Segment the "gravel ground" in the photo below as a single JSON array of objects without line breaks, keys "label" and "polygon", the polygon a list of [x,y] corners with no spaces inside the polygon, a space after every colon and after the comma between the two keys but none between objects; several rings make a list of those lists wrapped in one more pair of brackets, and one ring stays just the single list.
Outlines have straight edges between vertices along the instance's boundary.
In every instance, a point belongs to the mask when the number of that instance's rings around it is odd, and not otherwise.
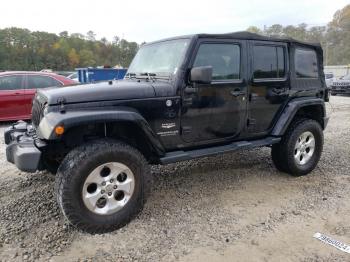
[{"label": "gravel ground", "polygon": [[[151,168],[155,179],[152,193],[142,213],[127,226],[113,233],[93,236],[79,232],[67,225],[59,212],[53,192],[54,178],[46,172],[31,174],[20,172],[13,166],[6,162],[2,134],[0,140],[0,261],[31,261],[35,260],[68,261],[350,261],[350,255],[342,252],[311,237],[316,232],[321,232],[350,245],[350,174],[350,97],[338,96],[332,98],[329,107],[331,119],[325,134],[325,144],[323,156],[317,168],[309,176],[294,178],[279,172],[275,169],[270,158],[270,150],[266,148],[244,151],[165,166],[155,166]],[[0,134],[7,125],[3,123],[0,127]]]}]

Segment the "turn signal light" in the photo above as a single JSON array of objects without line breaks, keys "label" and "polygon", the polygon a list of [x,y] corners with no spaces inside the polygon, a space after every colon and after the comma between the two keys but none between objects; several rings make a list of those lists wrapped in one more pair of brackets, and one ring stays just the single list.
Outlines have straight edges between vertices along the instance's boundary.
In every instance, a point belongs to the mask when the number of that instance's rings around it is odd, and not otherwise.
[{"label": "turn signal light", "polygon": [[57,126],[56,125],[55,130],[56,135],[62,135],[64,132],[64,127],[62,126]]}]

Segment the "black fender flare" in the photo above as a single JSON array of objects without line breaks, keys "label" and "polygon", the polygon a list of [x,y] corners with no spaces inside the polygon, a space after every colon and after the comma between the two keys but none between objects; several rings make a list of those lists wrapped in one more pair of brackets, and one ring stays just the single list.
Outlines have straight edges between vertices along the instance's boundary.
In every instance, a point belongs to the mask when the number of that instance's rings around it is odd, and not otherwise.
[{"label": "black fender flare", "polygon": [[131,109],[120,109],[116,110],[93,110],[70,111],[62,113],[60,112],[51,112],[45,115],[45,116],[41,121],[37,129],[37,134],[40,139],[53,140],[60,138],[54,132],[55,127],[60,125],[63,126],[66,131],[73,127],[80,126],[86,124],[91,124],[124,121],[131,122],[137,125],[144,134],[152,148],[157,155],[162,156],[165,154],[165,149],[158,138],[142,115],[136,111]]},{"label": "black fender flare", "polygon": [[297,98],[288,102],[279,116],[278,120],[275,124],[271,132],[272,137],[273,136],[282,136],[285,132],[287,129],[289,125],[293,120],[298,110],[304,107],[311,106],[319,106],[322,110],[322,121],[321,125],[323,129],[325,129],[327,125],[329,117],[326,116],[326,112],[325,103],[323,99],[317,98],[309,99],[311,98]]}]

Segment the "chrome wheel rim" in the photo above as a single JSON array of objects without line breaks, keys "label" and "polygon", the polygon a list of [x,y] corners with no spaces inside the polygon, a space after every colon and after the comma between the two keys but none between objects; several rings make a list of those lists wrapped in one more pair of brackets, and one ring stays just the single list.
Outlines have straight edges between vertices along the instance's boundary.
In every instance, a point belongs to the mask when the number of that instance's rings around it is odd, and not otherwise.
[{"label": "chrome wheel rim", "polygon": [[103,215],[110,215],[122,209],[130,200],[133,194],[135,186],[135,179],[132,171],[124,164],[117,162],[110,162],[101,165],[94,169],[87,177],[84,183],[82,193],[82,198],[85,205],[89,210],[96,214]]},{"label": "chrome wheel rim", "polygon": [[313,155],[315,150],[315,138],[314,136],[311,132],[307,131],[303,133],[302,133],[297,140],[296,143],[294,150],[294,158],[297,164],[302,165],[304,165],[309,162]]}]

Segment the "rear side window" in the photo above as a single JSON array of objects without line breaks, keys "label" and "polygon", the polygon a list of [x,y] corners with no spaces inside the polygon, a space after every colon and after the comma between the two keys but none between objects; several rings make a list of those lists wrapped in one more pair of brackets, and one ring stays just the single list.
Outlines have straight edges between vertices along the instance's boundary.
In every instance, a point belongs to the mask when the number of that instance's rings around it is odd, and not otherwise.
[{"label": "rear side window", "polygon": [[310,49],[305,49],[297,48],[295,51],[295,59],[294,57],[295,67],[296,77],[299,78],[318,78],[318,71],[317,56],[315,51]]},{"label": "rear side window", "polygon": [[255,45],[253,50],[254,60],[254,68],[253,66],[254,74],[254,79],[264,79],[283,78],[285,75],[285,51],[284,47],[280,46]]},{"label": "rear side window", "polygon": [[47,76],[33,75],[28,75],[28,88],[31,89],[44,88],[54,86],[61,86],[62,84],[58,81],[52,78]]},{"label": "rear side window", "polygon": [[0,90],[13,90],[22,89],[22,81],[23,77],[20,75],[13,75],[11,76],[6,76],[0,77]]},{"label": "rear side window", "polygon": [[240,46],[236,44],[201,44],[197,53],[194,63],[193,67],[204,66],[213,66],[213,80],[232,80],[240,78]]}]

